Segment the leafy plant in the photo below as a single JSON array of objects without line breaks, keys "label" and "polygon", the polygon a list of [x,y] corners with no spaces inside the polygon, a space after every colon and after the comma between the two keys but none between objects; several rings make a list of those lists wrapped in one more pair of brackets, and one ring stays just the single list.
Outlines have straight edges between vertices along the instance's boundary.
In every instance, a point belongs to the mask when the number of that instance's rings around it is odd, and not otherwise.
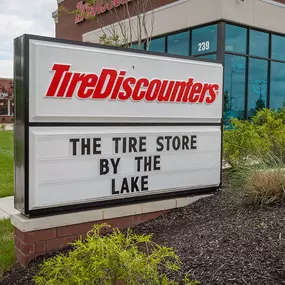
[{"label": "leafy plant", "polygon": [[6,129],[6,125],[2,123],[0,126],[0,130],[4,131]]},{"label": "leafy plant", "polygon": [[[147,285],[174,285],[179,283],[169,278],[169,272],[179,272],[181,263],[173,249],[158,245],[151,241],[151,235],[136,235],[129,229],[125,235],[117,229],[113,229],[113,233],[109,235],[101,236],[102,230],[108,225],[95,225],[92,231],[88,233],[86,241],[79,240],[73,243],[75,249],[69,252],[67,256],[62,255],[62,254],[44,262],[39,273],[34,279],[37,285],[49,284],[58,285],[76,284],[85,285],[93,284],[112,285],[138,285],[142,284]],[[196,280],[191,282],[187,275],[183,281],[185,285],[194,285],[199,284]]]},{"label": "leafy plant", "polygon": [[266,109],[262,109],[253,117],[251,121],[247,121],[235,119],[231,120],[230,128],[226,129],[224,133],[224,146],[223,153],[225,161],[234,167],[241,166],[250,161],[252,156],[269,153],[272,153],[277,156],[284,158],[285,156],[285,110],[283,109],[279,112]]},{"label": "leafy plant", "polygon": [[259,152],[263,152],[264,153],[269,150],[269,142],[261,138],[254,125],[252,122],[235,119],[231,119],[231,129],[227,129],[224,131],[223,144],[223,157],[225,161],[234,167],[240,166],[245,164],[251,159],[249,158]]}]

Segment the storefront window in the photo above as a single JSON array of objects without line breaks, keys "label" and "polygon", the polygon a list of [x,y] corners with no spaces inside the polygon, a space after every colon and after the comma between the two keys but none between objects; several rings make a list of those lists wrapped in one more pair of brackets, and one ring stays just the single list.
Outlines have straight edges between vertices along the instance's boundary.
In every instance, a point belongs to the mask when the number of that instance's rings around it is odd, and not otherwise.
[{"label": "storefront window", "polygon": [[164,53],[165,51],[165,37],[161,37],[163,38],[153,39],[152,39],[150,43],[149,48],[148,50],[154,52],[159,52]]},{"label": "storefront window", "polygon": [[250,30],[250,55],[264,57],[268,58],[269,54],[269,34],[267,33],[257,31],[253,30]]},{"label": "storefront window", "polygon": [[217,25],[213,25],[205,27],[204,27],[192,30],[192,55],[197,55],[210,52],[215,52],[217,49]]},{"label": "storefront window", "polygon": [[8,115],[8,100],[1,100],[0,98],[0,115]]},{"label": "storefront window", "polygon": [[249,74],[248,97],[248,117],[250,118],[256,114],[256,112],[266,107],[267,105],[268,81],[267,83],[268,67],[268,60],[263,60],[255,59],[251,58],[249,62]]},{"label": "storefront window", "polygon": [[246,54],[247,48],[247,29],[245,28],[240,27],[228,24],[226,26],[226,51],[231,52]]},{"label": "storefront window", "polygon": [[134,44],[133,43],[132,48],[142,50],[144,50],[144,43],[141,43],[139,47],[138,46],[137,42],[136,44]]},{"label": "storefront window", "polygon": [[278,36],[276,35],[272,35],[272,58],[274,59],[281,60],[285,60],[285,37]]},{"label": "storefront window", "polygon": [[270,95],[270,108],[275,109],[279,109],[283,107],[284,107],[285,99],[285,63],[272,62],[271,65],[271,74]]},{"label": "storefront window", "polygon": [[188,32],[183,32],[178,34],[172,35],[167,37],[167,52],[171,54],[174,54],[188,56],[189,54],[189,32],[187,31]]},{"label": "storefront window", "polygon": [[200,58],[204,58],[212,60],[216,60],[217,58],[216,59],[216,54],[209,54],[211,55],[207,55],[197,56]]},{"label": "storefront window", "polygon": [[241,56],[229,55],[225,55],[224,84],[224,118],[227,120],[232,117],[236,117],[242,119],[244,118],[245,96],[246,84],[246,58]]}]

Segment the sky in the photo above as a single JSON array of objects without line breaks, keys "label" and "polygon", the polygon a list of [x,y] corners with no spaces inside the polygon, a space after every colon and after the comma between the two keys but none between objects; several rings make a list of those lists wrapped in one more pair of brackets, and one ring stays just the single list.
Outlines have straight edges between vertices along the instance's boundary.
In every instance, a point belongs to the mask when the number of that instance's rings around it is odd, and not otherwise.
[{"label": "sky", "polygon": [[57,9],[57,0],[0,0],[0,77],[9,78],[13,78],[13,39],[24,34],[33,34],[45,36],[50,36],[54,37],[55,33],[55,28],[54,21],[51,13]]}]

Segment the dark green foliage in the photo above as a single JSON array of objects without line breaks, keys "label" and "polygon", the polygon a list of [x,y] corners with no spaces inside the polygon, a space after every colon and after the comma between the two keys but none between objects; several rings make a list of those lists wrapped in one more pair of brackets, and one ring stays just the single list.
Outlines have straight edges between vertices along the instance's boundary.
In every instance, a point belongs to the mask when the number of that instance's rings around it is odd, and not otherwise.
[{"label": "dark green foliage", "polygon": [[230,128],[224,131],[224,143],[223,156],[225,161],[234,167],[246,164],[249,161],[255,156],[270,153],[282,159],[285,157],[285,111],[283,108],[280,112],[267,109],[262,109],[253,117],[251,121],[245,121],[236,119],[232,119]]}]

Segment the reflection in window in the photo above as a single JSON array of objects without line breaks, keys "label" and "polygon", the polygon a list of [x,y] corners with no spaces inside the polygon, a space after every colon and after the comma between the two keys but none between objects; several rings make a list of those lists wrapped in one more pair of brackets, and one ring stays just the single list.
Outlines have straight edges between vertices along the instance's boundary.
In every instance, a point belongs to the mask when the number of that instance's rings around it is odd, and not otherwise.
[{"label": "reflection in window", "polygon": [[276,35],[272,35],[272,58],[274,59],[281,60],[285,60],[285,37],[278,36]]},{"label": "reflection in window", "polygon": [[144,43],[141,43],[139,47],[138,48],[138,43],[134,44],[133,43],[132,48],[135,49],[144,50]]},{"label": "reflection in window", "polygon": [[257,111],[266,107],[267,105],[268,81],[267,83],[268,67],[268,60],[263,60],[255,59],[251,58],[249,62],[249,74],[248,97],[248,119],[255,115]]},{"label": "reflection in window", "polygon": [[196,55],[208,52],[215,52],[217,49],[217,25],[212,25],[206,27],[195,29],[192,32],[192,55]]},{"label": "reflection in window", "polygon": [[167,37],[167,52],[171,54],[183,55],[188,56],[189,54],[189,31],[173,35]]},{"label": "reflection in window", "polygon": [[272,62],[271,65],[271,74],[270,95],[270,108],[275,109],[279,109],[283,107],[285,102],[285,63]]},{"label": "reflection in window", "polygon": [[162,38],[154,39],[152,39],[149,45],[149,49],[147,50],[154,52],[159,52],[164,53],[165,51],[165,39],[163,36]]},{"label": "reflection in window", "polygon": [[236,117],[242,119],[244,118],[245,96],[245,92],[246,66],[246,58],[241,56],[229,55],[225,55],[224,84],[224,117],[227,121],[231,117]]},{"label": "reflection in window", "polygon": [[257,31],[253,30],[250,30],[250,55],[256,56],[265,57],[267,58],[269,55],[269,34],[267,33]]},{"label": "reflection in window", "polygon": [[226,27],[226,51],[240,53],[245,54],[247,50],[247,29],[245,28],[240,27],[227,24]]},{"label": "reflection in window", "polygon": [[211,55],[207,55],[197,56],[200,58],[204,58],[212,60],[216,60],[217,58],[216,59],[216,54],[209,54]]},{"label": "reflection in window", "polygon": [[0,100],[0,115],[8,115],[8,100]]}]

